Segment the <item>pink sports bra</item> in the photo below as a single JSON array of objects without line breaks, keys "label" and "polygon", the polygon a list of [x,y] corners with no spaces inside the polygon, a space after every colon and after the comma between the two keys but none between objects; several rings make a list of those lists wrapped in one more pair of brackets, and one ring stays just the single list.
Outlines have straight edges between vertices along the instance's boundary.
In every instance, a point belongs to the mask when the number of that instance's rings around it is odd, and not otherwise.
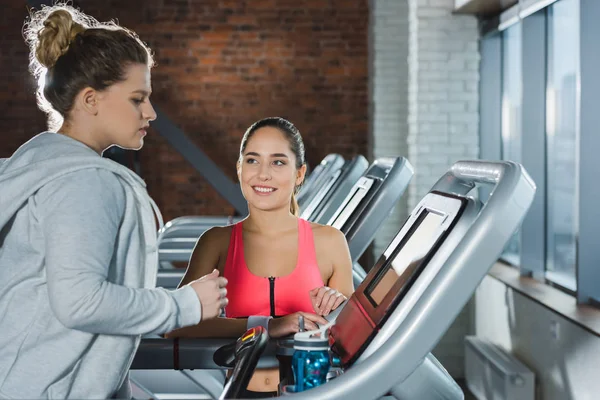
[{"label": "pink sports bra", "polygon": [[324,285],[317,262],[312,230],[309,221],[298,218],[298,260],[295,268],[290,274],[280,277],[262,277],[252,274],[245,263],[242,229],[242,222],[233,225],[223,276],[229,281],[227,286],[229,303],[226,308],[225,313],[228,318],[238,318],[256,315],[269,316],[283,316],[300,311],[314,313],[309,293],[310,290]]}]

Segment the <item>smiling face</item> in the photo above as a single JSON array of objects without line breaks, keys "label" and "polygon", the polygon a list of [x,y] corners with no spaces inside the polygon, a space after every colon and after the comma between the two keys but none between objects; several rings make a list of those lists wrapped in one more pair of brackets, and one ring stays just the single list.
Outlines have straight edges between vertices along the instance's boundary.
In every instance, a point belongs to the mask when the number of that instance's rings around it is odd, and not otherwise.
[{"label": "smiling face", "polygon": [[292,195],[296,186],[303,182],[306,166],[296,167],[297,159],[291,148],[290,143],[283,132],[274,127],[266,126],[256,130],[249,139],[238,163],[238,177],[240,181],[243,194],[251,208],[267,211],[283,209],[289,210]]}]

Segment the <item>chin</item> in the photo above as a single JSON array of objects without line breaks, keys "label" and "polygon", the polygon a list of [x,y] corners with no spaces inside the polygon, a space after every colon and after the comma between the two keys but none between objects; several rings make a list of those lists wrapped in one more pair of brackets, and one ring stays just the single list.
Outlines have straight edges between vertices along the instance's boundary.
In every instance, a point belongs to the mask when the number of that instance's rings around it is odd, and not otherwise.
[{"label": "chin", "polygon": [[136,141],[129,144],[125,147],[123,147],[124,149],[138,151],[136,150],[140,150],[143,146],[144,144],[144,140],[143,139],[139,139],[139,141]]},{"label": "chin", "polygon": [[141,150],[144,145],[144,140],[142,139],[141,138],[137,146],[131,148],[131,150]]},{"label": "chin", "polygon": [[267,204],[256,202],[248,204],[250,205],[257,210],[269,212],[272,211],[277,211],[287,207],[289,208],[289,204]]}]

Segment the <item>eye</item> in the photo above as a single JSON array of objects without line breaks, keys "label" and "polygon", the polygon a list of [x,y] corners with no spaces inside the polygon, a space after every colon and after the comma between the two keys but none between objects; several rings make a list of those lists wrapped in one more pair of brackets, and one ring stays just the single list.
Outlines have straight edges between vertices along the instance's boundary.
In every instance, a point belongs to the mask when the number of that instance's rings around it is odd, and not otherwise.
[{"label": "eye", "polygon": [[134,103],[134,104],[139,105],[143,103],[144,102],[144,98],[134,98],[130,100]]},{"label": "eye", "polygon": [[247,164],[253,164],[257,163],[257,160],[253,158],[247,158],[246,161]]},{"label": "eye", "polygon": [[286,165],[286,162],[282,160],[276,160],[272,163],[277,166],[281,166]]}]

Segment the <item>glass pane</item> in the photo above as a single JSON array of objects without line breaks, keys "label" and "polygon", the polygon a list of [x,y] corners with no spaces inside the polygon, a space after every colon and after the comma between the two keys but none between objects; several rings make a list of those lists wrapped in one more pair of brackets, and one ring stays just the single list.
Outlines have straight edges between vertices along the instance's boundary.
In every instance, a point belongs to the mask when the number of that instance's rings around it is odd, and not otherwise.
[{"label": "glass pane", "polygon": [[578,126],[577,122],[579,75],[579,0],[561,0],[548,8],[547,21],[548,47],[546,111],[547,165],[547,232],[546,236],[547,266],[547,278],[571,290],[576,290],[575,270],[576,260],[576,239],[578,231],[578,164],[577,160]]},{"label": "glass pane", "polygon": [[[502,80],[502,159],[521,162],[521,120],[522,98],[522,61],[521,38],[521,24],[517,24],[503,31]],[[520,229],[513,236],[507,245],[501,257],[515,266],[520,264]]]}]

